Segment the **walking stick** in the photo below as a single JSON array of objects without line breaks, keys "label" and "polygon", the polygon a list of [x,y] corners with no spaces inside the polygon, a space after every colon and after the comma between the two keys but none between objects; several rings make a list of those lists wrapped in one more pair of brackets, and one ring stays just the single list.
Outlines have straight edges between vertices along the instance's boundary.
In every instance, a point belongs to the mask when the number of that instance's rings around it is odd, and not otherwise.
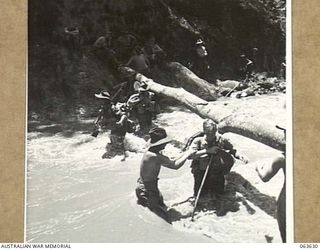
[{"label": "walking stick", "polygon": [[191,221],[194,221],[194,215],[200,195],[202,189],[207,175],[213,158],[213,154],[210,158],[209,162],[206,168],[205,174],[204,175],[199,189],[197,195],[194,206],[192,214]]}]

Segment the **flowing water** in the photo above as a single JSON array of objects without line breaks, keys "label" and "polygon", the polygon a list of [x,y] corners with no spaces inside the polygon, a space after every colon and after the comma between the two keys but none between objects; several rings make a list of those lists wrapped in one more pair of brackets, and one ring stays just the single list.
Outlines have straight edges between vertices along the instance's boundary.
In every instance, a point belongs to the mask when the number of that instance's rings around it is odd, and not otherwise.
[{"label": "flowing water", "polygon": [[[177,210],[182,216],[171,225],[166,223],[147,209],[137,205],[134,191],[139,173],[139,165],[146,141],[131,134],[127,135],[127,146],[130,150],[127,160],[122,163],[120,155],[110,159],[102,159],[101,155],[105,152],[105,146],[109,139],[109,132],[102,133],[96,138],[90,136],[90,120],[83,120],[67,126],[60,124],[44,124],[30,123],[27,142],[27,214],[26,237],[28,242],[268,242],[281,242],[274,213],[276,198],[283,184],[283,174],[279,172],[269,183],[261,183],[254,169],[257,164],[267,158],[275,157],[279,152],[259,143],[237,135],[227,134],[241,152],[249,157],[251,163],[246,165],[237,163],[229,174],[227,188],[228,194],[214,209],[204,209],[196,213],[194,222],[187,216],[192,209],[191,203],[182,202],[191,196],[193,183],[189,162],[178,171],[162,168],[159,185],[166,203]],[[184,108],[171,108],[158,116],[155,123],[166,128],[168,133],[177,141],[185,142],[188,137],[201,129],[202,119]],[[263,113],[267,117],[283,116],[279,108],[282,96],[274,96],[231,101],[229,105],[240,106],[247,105],[248,109]],[[181,144],[175,143],[164,150],[167,155],[173,155],[180,151]],[[219,100],[218,104],[224,105],[224,100]]]}]

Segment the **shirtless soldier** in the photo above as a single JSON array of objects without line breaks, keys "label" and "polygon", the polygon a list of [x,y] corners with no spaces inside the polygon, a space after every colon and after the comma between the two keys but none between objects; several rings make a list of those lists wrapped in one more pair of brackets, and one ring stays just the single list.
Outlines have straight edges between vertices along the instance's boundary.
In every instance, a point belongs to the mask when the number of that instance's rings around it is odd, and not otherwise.
[{"label": "shirtless soldier", "polygon": [[191,150],[184,152],[174,160],[170,160],[168,157],[161,154],[160,151],[164,149],[167,143],[169,143],[171,140],[167,135],[165,130],[161,128],[157,127],[150,130],[149,132],[150,138],[148,150],[144,154],[141,162],[140,169],[140,176],[137,182],[136,194],[138,199],[137,203],[143,206],[147,207],[152,211],[165,220],[170,223],[167,212],[167,208],[163,201],[163,197],[158,188],[158,178],[161,166],[173,169],[178,169],[184,164],[188,157],[192,155],[195,152]]},{"label": "shirtless soldier", "polygon": [[[269,164],[265,164],[259,165],[255,168],[259,176],[263,182],[267,182],[271,179],[282,169],[285,177],[286,171],[286,161],[285,148],[281,155],[273,159]],[[286,178],[284,178],[284,183],[280,193],[277,200],[277,206],[276,213],[277,217],[278,225],[283,243],[287,242],[286,241]],[[277,125],[276,127],[286,132],[285,125],[279,126]]]},{"label": "shirtless soldier", "polygon": [[[180,168],[185,162],[188,158],[192,156],[196,151],[193,149],[191,149],[182,153],[174,160],[170,160],[168,157],[161,154],[160,151],[164,149],[167,143],[169,143],[171,140],[167,135],[165,130],[161,128],[157,127],[150,130],[149,134],[151,138],[149,147],[143,156],[142,161],[140,167],[140,176],[138,180],[138,185],[136,189],[136,193],[138,200],[138,204],[148,207],[152,211],[165,220],[170,223],[170,220],[167,213],[167,208],[163,201],[163,198],[158,188],[158,178],[161,166],[176,170]],[[212,148],[207,148],[207,153],[211,153]]]}]

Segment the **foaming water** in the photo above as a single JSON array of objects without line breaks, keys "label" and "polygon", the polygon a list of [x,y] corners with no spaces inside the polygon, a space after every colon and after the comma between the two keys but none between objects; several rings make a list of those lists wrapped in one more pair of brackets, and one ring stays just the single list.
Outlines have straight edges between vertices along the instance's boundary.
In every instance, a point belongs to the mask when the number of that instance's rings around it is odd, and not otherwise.
[{"label": "foaming water", "polygon": [[[270,205],[270,210],[264,202],[274,201],[281,188],[283,177],[281,173],[268,183],[263,183],[257,178],[254,168],[262,159],[275,157],[279,152],[258,143],[236,135],[228,135],[239,149],[250,158],[252,163],[245,165],[236,163],[226,185],[231,192],[221,204],[226,206],[224,215],[217,215],[217,209],[196,212],[195,222],[191,222],[189,217],[177,219],[172,226],[163,221],[147,209],[137,205],[134,192],[142,153],[146,147],[146,141],[131,134],[127,136],[126,146],[130,151],[126,160],[122,163],[120,155],[110,159],[101,159],[109,139],[109,133],[102,133],[96,138],[91,137],[89,133],[75,132],[70,137],[61,132],[48,135],[42,126],[41,131],[28,132],[27,155],[27,242],[34,242],[224,242],[265,242],[265,236],[273,237],[273,242],[279,242],[280,240],[274,215],[270,212],[275,204]],[[182,216],[189,213],[193,206],[188,202],[178,205],[173,205],[187,199],[192,194],[193,180],[188,163],[176,172],[165,168],[161,169],[159,186],[168,205],[174,207]],[[202,128],[202,119],[189,111],[179,108],[172,108],[167,112],[159,115],[155,123],[166,128],[169,135],[182,144],[168,145],[163,153],[172,156],[181,151],[177,146],[181,147],[188,137]],[[268,97],[262,105],[269,107],[269,115],[274,115],[277,107],[275,101],[279,97]]]}]

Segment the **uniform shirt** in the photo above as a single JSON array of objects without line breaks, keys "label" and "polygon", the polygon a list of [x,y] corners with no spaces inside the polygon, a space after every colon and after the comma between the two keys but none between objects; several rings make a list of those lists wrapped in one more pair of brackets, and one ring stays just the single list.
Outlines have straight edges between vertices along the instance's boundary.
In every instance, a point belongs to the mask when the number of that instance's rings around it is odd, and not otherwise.
[{"label": "uniform shirt", "polygon": [[151,103],[150,96],[148,93],[148,96],[145,97],[138,102],[136,106],[136,110],[138,114],[144,114],[146,112],[150,112],[151,107]]},{"label": "uniform shirt", "polygon": [[147,92],[143,98],[139,95],[141,94],[135,94],[129,97],[129,98],[128,102],[130,106],[134,107],[134,108],[138,115],[139,114],[143,114],[146,112],[150,112],[152,109],[153,102],[151,100],[153,96],[153,93]]},{"label": "uniform shirt", "polygon": [[[191,148],[197,151],[204,149],[211,148],[209,147],[215,146],[219,147],[221,149],[225,150],[234,155],[235,151],[232,144],[228,139],[217,133],[216,136],[216,141],[209,145],[208,146],[208,142],[205,139],[205,137],[201,137],[195,138],[191,145]],[[211,157],[207,154],[205,154],[200,157],[193,160],[192,168],[198,168],[204,171],[209,163]],[[214,159],[211,164],[211,168],[215,168],[220,166],[216,166]]]},{"label": "uniform shirt", "polygon": [[164,52],[160,46],[156,44],[152,45],[151,43],[150,45],[146,45],[142,50],[143,52],[150,61],[155,60],[155,57],[160,54],[164,54]]},{"label": "uniform shirt", "polygon": [[199,47],[198,45],[196,49],[197,55],[201,58],[203,58],[207,56],[208,55],[208,51],[207,53],[205,46],[201,45]]},{"label": "uniform shirt", "polygon": [[[113,127],[111,130],[111,134],[114,135],[121,136],[125,136],[125,135],[127,131],[127,117],[125,113],[123,112],[119,114],[113,114],[114,118],[114,122]],[[120,121],[123,117],[124,119],[124,121],[122,125],[119,125],[115,123],[119,121]]]},{"label": "uniform shirt", "polygon": [[98,116],[98,124],[102,126],[108,126],[110,124],[110,120],[112,116],[111,111],[111,104],[109,103],[105,103],[99,107]]},{"label": "uniform shirt", "polygon": [[139,54],[141,55],[134,55],[130,58],[128,64],[127,62],[127,66],[139,72],[140,71],[142,71],[148,69],[148,63],[146,58],[144,54]]}]

